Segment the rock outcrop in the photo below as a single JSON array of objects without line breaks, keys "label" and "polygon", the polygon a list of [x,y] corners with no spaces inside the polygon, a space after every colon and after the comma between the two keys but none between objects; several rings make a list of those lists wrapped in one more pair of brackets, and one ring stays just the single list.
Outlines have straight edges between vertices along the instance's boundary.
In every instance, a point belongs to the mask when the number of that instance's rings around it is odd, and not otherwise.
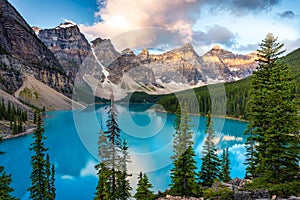
[{"label": "rock outcrop", "polygon": [[91,52],[91,47],[89,43],[85,37],[80,31],[77,25],[70,22],[66,22],[61,24],[55,28],[49,29],[40,29],[34,26],[33,29],[42,42],[49,48],[58,60],[60,64],[63,68],[67,75],[74,80],[74,79],[79,68],[85,59]]}]

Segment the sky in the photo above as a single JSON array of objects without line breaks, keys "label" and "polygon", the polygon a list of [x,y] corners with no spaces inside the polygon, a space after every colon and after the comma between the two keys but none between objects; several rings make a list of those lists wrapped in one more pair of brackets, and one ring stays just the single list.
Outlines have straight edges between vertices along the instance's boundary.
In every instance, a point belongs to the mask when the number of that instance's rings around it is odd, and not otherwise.
[{"label": "sky", "polygon": [[132,49],[153,48],[167,49],[187,43],[192,43],[199,54],[204,53],[216,45],[232,51],[236,53],[245,53],[253,51],[257,49],[259,44],[269,32],[278,37],[278,41],[284,43],[288,53],[289,52],[300,47],[300,0],[50,0],[32,0],[28,1],[20,0],[8,0],[21,14],[31,26],[37,26],[41,28],[53,28],[65,21],[72,21],[78,25],[82,33],[86,36],[88,40],[92,40],[98,37],[111,39],[117,49],[121,50],[127,47]]}]

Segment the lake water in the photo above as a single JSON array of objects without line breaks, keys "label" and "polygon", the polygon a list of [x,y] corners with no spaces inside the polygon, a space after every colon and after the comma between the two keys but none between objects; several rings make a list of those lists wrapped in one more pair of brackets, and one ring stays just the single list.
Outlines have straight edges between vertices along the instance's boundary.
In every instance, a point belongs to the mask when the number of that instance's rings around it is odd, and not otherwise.
[{"label": "lake water", "polygon": [[[56,169],[56,178],[57,200],[86,200],[93,199],[97,182],[96,172],[93,166],[98,162],[97,153],[97,137],[101,124],[104,128],[107,117],[107,107],[102,105],[94,107],[81,111],[55,111],[47,113],[48,117],[44,120],[45,136],[47,137],[45,144],[49,149],[50,158]],[[137,104],[133,105],[118,105],[118,109],[119,113],[118,120],[121,130],[121,137],[127,141],[132,162],[128,166],[129,170],[132,174],[131,181],[132,187],[136,188],[136,182],[139,171],[146,172],[153,186],[155,191],[164,191],[168,186],[170,182],[169,172],[172,167],[170,157],[172,154],[172,142],[174,131],[173,125],[175,117],[174,115],[155,111],[150,109],[151,105],[145,104]],[[32,135],[27,135],[16,139],[5,141],[1,144],[1,150],[7,153],[1,157],[0,165],[4,165],[7,172],[13,175],[13,181],[12,186],[15,190],[13,194],[21,199],[28,200],[28,194],[27,189],[31,183],[29,178],[31,170],[30,161],[31,153],[28,148],[33,141]],[[245,151],[243,134],[246,127],[246,123],[241,121],[218,118],[213,118],[214,125],[216,132],[216,143],[219,154],[224,148],[228,147],[230,156],[231,166],[231,174],[232,178],[238,177],[241,178],[245,175],[244,157]],[[206,122],[205,117],[192,116],[194,136],[194,146],[198,168],[201,166],[201,154],[203,141],[205,136],[204,131]]]}]

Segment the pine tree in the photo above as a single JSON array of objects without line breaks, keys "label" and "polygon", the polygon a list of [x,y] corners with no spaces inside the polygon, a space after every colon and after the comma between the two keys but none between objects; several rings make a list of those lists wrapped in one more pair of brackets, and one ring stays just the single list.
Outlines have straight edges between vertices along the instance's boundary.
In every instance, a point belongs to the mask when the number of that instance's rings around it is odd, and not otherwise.
[{"label": "pine tree", "polygon": [[[14,191],[13,188],[10,187],[10,185],[12,182],[12,176],[7,174],[6,174],[5,170],[3,166],[0,166],[0,199],[7,200],[15,200],[17,199],[10,194]],[[2,138],[0,136],[0,143],[2,142]],[[0,152],[0,155],[4,154],[4,152]]]},{"label": "pine tree", "polygon": [[255,143],[253,131],[248,125],[247,128],[244,134],[246,137],[245,146],[246,150],[245,159],[244,165],[245,163],[247,165],[246,170],[246,176],[249,177],[256,176],[255,173],[257,165],[258,165],[257,160],[256,158],[255,160],[255,154],[257,157],[257,153],[255,149]]},{"label": "pine tree", "polygon": [[151,190],[153,187],[151,183],[150,183],[147,175],[145,174],[143,175],[141,171],[138,178],[138,182],[136,192],[134,196],[135,199],[138,200],[151,200],[155,199],[155,197],[152,190]]},{"label": "pine tree", "polygon": [[94,198],[94,200],[112,200],[110,190],[111,192],[111,190],[109,181],[108,181],[111,175],[111,171],[110,169],[106,167],[104,163],[100,163],[98,166],[98,181],[96,189],[96,194]]},{"label": "pine tree", "polygon": [[[110,153],[111,146],[110,143],[107,138],[102,128],[102,126],[99,133],[98,142],[98,154],[100,162],[101,163],[105,163],[103,164],[109,165],[110,161],[111,154]],[[97,165],[96,168],[97,170]]]},{"label": "pine tree", "polygon": [[98,143],[98,154],[100,163],[95,166],[98,176],[98,181],[96,189],[96,195],[93,200],[107,200],[111,199],[111,197],[110,193],[111,189],[109,179],[110,179],[111,171],[107,166],[109,163],[111,155],[110,156],[110,151],[109,151],[111,147],[105,134],[101,125],[101,128],[99,132]]},{"label": "pine tree", "polygon": [[196,179],[195,181],[196,173],[195,174],[196,166],[196,162],[194,158],[195,154],[192,146],[193,146],[192,136],[193,132],[190,130],[191,126],[190,124],[191,120],[188,114],[188,108],[186,104],[182,110],[182,114],[179,108],[177,110],[177,117],[175,120],[174,127],[176,131],[174,135],[174,140],[173,147],[174,155],[172,156],[174,167],[171,171],[171,185],[170,192],[172,195],[187,196],[187,197],[191,196],[195,196],[197,192],[196,189]]},{"label": "pine tree", "polygon": [[36,124],[37,124],[37,122],[38,114],[36,110],[34,112],[34,116],[33,123]]},{"label": "pine tree", "polygon": [[191,146],[187,148],[187,149],[174,163],[174,167],[171,171],[171,179],[172,179],[171,183],[170,194],[172,195],[189,197],[193,196],[197,196],[197,191],[196,178],[195,180],[196,175],[195,170],[197,169],[196,164],[194,157],[195,156],[193,148]]},{"label": "pine tree", "polygon": [[120,160],[121,159],[119,154],[120,150],[121,143],[120,134],[120,130],[118,126],[117,119],[117,114],[118,114],[114,101],[114,97],[112,92],[110,100],[111,100],[111,102],[110,107],[108,113],[108,119],[106,123],[107,129],[108,129],[105,133],[110,143],[110,153],[111,157],[109,161],[108,160],[109,163],[107,167],[111,169],[112,173],[111,182],[111,193],[114,199],[117,194],[116,193],[117,184],[116,181],[117,180],[118,164]]},{"label": "pine tree", "polygon": [[230,163],[228,151],[228,148],[225,149],[227,150],[223,150],[221,162],[221,169],[220,176],[220,180],[224,182],[227,182],[231,180],[230,173]]},{"label": "pine tree", "polygon": [[53,163],[51,166],[50,184],[50,189],[49,193],[52,199],[53,200],[56,198],[56,194],[55,181],[55,167]]},{"label": "pine tree", "polygon": [[293,180],[299,169],[298,164],[300,159],[299,132],[299,117],[297,112],[297,108],[295,104],[295,99],[291,92],[292,86],[292,81],[288,66],[278,62],[278,57],[285,51],[282,50],[283,44],[278,43],[276,37],[269,33],[262,42],[258,51],[258,58],[259,65],[251,80],[251,93],[249,102],[247,107],[249,116],[248,133],[246,133],[247,139],[247,155],[248,172],[254,177],[259,177],[269,183],[278,183]]},{"label": "pine tree", "polygon": [[48,188],[48,184],[47,180],[48,180],[46,169],[46,163],[45,156],[47,149],[48,148],[45,148],[43,140],[46,138],[43,136],[44,130],[42,126],[42,120],[40,115],[37,122],[37,127],[35,131],[33,136],[35,140],[31,145],[30,150],[34,152],[34,153],[31,158],[31,162],[32,170],[30,178],[31,178],[31,186],[27,189],[30,193],[30,199],[35,200],[43,200],[47,198],[48,197],[48,193],[47,188]]},{"label": "pine tree", "polygon": [[213,183],[219,176],[219,171],[220,161],[217,155],[217,150],[214,143],[214,139],[215,135],[212,122],[211,115],[212,114],[208,113],[207,118],[206,130],[205,132],[207,136],[206,135],[205,143],[203,147],[203,151],[202,164],[199,174],[200,183],[204,186],[206,186],[210,187]]},{"label": "pine tree", "polygon": [[176,117],[174,125],[174,127],[176,131],[174,135],[173,148],[174,154],[172,157],[173,161],[179,158],[179,156],[183,154],[189,146],[193,146],[193,143],[192,138],[193,132],[190,130],[192,125],[190,124],[191,120],[188,114],[188,108],[186,103],[183,108],[184,109],[180,109],[180,107],[178,107],[176,113]]},{"label": "pine tree", "polygon": [[51,179],[51,167],[49,154],[46,154],[45,169],[46,177],[46,181],[45,185],[47,186],[46,191],[47,197],[46,195],[45,199],[51,199],[50,194],[51,188],[50,181],[51,183],[50,177]]},{"label": "pine tree", "polygon": [[114,103],[114,98],[112,93],[111,98],[111,103],[110,108],[108,112],[108,119],[106,125],[108,130],[104,132],[102,130],[102,126],[99,133],[98,144],[98,154],[100,159],[100,163],[94,167],[98,170],[98,176],[99,176],[96,194],[95,199],[107,198],[110,199],[129,199],[131,196],[130,191],[131,189],[128,178],[129,175],[127,171],[127,164],[130,160],[128,152],[128,147],[125,141],[121,144],[120,133],[120,129],[118,128],[117,117],[118,112]]},{"label": "pine tree", "polygon": [[130,158],[128,152],[128,147],[126,142],[124,139],[122,146],[121,150],[122,150],[121,166],[121,170],[117,172],[117,199],[125,200],[130,198],[131,196],[130,192],[132,188],[131,187],[128,179],[126,179],[130,176],[131,176],[127,171],[127,163],[131,162],[130,161]]},{"label": "pine tree", "polygon": [[49,200],[54,200],[56,195],[55,190],[56,192],[55,185],[55,172],[54,165],[51,165],[50,160],[49,154],[46,154],[46,162],[45,166],[46,178],[46,198],[44,199]]}]

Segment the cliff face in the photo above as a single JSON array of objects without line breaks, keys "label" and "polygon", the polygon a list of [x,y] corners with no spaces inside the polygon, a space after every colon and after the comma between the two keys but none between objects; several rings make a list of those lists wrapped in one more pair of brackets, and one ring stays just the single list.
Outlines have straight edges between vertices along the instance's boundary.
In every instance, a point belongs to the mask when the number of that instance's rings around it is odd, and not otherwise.
[{"label": "cliff face", "polygon": [[116,51],[114,47],[109,39],[104,39],[98,38],[91,42],[94,53],[97,58],[103,65],[105,67],[109,66],[112,62],[120,56],[120,53]]},{"label": "cliff face", "polygon": [[257,66],[257,62],[255,61],[256,57],[256,54],[254,53],[246,55],[241,55],[233,54],[232,52],[222,49],[218,46],[214,46],[211,50],[204,55],[202,57],[203,63],[202,63],[204,71],[204,72],[208,73],[213,67],[216,70],[218,70],[218,74],[220,75],[219,79],[225,81],[223,82],[228,82],[245,78],[251,75],[254,70],[255,70]]},{"label": "cliff face", "polygon": [[12,95],[16,90],[22,86],[24,77],[23,74],[26,73],[34,75],[34,77],[60,92],[70,96],[71,92],[72,84],[64,74],[64,72],[59,62],[49,49],[40,41],[32,29],[10,3],[6,0],[0,0],[0,78],[0,88]]},{"label": "cliff face", "polygon": [[33,27],[33,29],[42,42],[48,47],[58,60],[60,64],[63,68],[67,75],[74,80],[74,79],[79,68],[83,62],[86,57],[91,53],[91,47],[89,43],[85,37],[80,31],[78,27],[70,22],[66,22],[61,24],[55,28],[51,29],[40,29],[37,27]]}]

